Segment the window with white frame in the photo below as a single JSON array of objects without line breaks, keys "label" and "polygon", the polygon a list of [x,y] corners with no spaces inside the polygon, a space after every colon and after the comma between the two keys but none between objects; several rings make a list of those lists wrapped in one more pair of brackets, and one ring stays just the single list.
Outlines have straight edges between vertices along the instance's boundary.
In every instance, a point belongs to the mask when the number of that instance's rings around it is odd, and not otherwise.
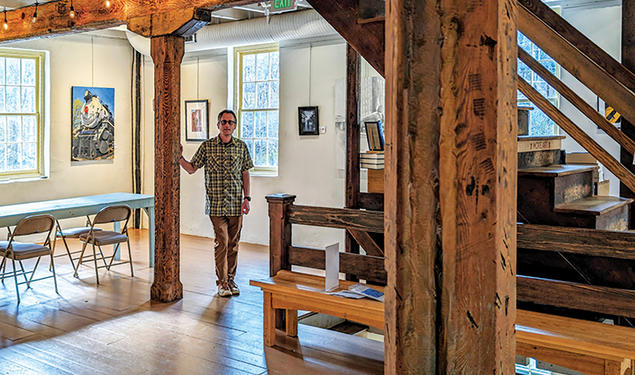
[{"label": "window with white frame", "polygon": [[239,130],[240,138],[246,143],[254,163],[255,171],[269,172],[276,173],[278,167],[279,101],[280,74],[279,69],[279,50],[277,45],[268,45],[255,47],[237,48],[235,52],[238,114],[239,118]]},{"label": "window with white frame", "polygon": [[43,68],[45,52],[4,49],[0,49],[0,178],[38,177],[43,175],[43,157],[44,131],[42,110],[43,106]]}]

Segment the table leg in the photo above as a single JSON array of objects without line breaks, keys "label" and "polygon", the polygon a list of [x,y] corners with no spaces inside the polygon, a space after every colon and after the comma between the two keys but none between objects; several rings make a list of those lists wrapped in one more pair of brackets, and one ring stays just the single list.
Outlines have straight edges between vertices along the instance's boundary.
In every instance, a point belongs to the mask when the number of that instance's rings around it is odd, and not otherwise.
[{"label": "table leg", "polygon": [[[113,249],[115,256],[114,260],[120,260],[120,244],[118,243],[114,245],[113,244]],[[121,223],[117,221],[113,223],[113,231],[116,232],[121,232]]]},{"label": "table leg", "polygon": [[149,229],[149,267],[154,267],[154,261],[155,239],[155,215],[154,206],[150,207],[144,208],[149,220],[148,231]]}]

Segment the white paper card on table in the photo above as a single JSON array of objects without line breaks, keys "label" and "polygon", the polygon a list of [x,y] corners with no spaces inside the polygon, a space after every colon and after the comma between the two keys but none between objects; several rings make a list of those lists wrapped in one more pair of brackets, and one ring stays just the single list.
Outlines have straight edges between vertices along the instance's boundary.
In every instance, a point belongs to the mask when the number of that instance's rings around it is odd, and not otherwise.
[{"label": "white paper card on table", "polygon": [[326,247],[325,252],[325,266],[326,271],[325,284],[325,290],[330,291],[335,289],[339,287],[339,243],[337,243]]}]

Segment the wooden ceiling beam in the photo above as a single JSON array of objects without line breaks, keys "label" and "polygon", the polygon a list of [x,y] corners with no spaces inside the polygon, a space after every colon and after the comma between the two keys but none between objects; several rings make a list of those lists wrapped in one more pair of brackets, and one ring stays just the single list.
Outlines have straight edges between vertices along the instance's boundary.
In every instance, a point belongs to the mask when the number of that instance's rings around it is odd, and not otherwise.
[{"label": "wooden ceiling beam", "polygon": [[191,8],[162,13],[150,14],[145,16],[128,19],[127,26],[129,30],[145,37],[152,37],[166,35],[177,35],[185,37],[190,36],[206,25],[211,21],[211,12],[205,9]]},{"label": "wooden ceiling beam", "polygon": [[384,76],[385,65],[384,61],[385,57],[384,47],[385,41],[384,22],[380,20],[378,22],[358,23],[360,17],[358,0],[308,0],[311,5],[370,65],[381,75]]},{"label": "wooden ceiling beam", "polygon": [[[48,36],[95,30],[121,25],[133,19],[188,9],[201,8],[209,11],[217,10],[237,5],[243,5],[258,2],[253,0],[111,0],[111,7],[106,7],[105,2],[97,0],[73,0],[73,5],[76,15],[73,19],[69,16],[70,8],[70,0],[60,0],[39,5],[37,11],[38,16],[36,22],[32,22],[32,16],[35,11],[35,5],[6,12],[8,27],[7,31],[0,28],[0,43],[15,40],[35,39]],[[180,30],[180,32],[188,33],[188,30]],[[193,27],[192,23],[186,29]]]}]

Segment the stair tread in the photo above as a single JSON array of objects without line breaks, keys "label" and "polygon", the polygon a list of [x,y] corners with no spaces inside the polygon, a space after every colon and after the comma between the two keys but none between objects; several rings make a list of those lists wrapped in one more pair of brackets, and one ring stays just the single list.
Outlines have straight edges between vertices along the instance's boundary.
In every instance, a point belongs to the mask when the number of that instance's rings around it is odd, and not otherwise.
[{"label": "stair tread", "polygon": [[558,135],[546,136],[542,136],[522,135],[518,135],[517,138],[520,141],[533,140],[531,141],[538,140],[549,140],[560,139],[564,139],[567,137],[565,136]]},{"label": "stair tread", "polygon": [[596,166],[588,165],[576,165],[560,164],[550,165],[550,166],[519,169],[518,172],[519,176],[527,176],[550,177],[556,177],[563,176],[591,171],[597,168]]},{"label": "stair tread", "polygon": [[573,213],[577,214],[598,216],[602,214],[621,207],[634,201],[632,200],[634,199],[611,196],[591,196],[571,202],[558,205],[555,207],[554,211],[560,213]]}]

